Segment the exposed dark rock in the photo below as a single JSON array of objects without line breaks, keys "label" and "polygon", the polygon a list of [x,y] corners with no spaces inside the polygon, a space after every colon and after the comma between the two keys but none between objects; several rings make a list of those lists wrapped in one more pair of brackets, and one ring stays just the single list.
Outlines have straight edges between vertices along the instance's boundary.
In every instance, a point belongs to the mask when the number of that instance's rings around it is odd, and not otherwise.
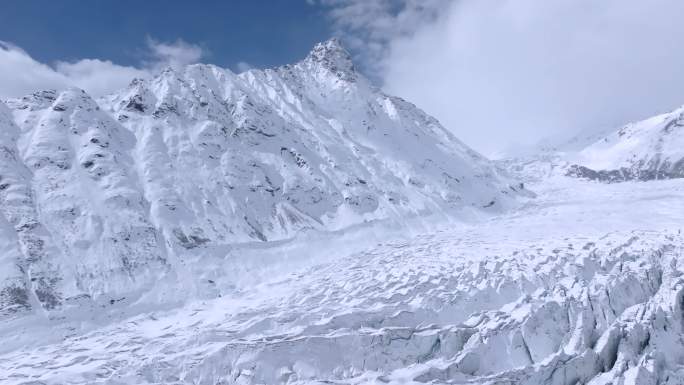
[{"label": "exposed dark rock", "polygon": [[133,95],[135,96],[131,97],[128,103],[124,108],[127,110],[132,110],[140,112],[145,112],[146,108],[140,95]]}]

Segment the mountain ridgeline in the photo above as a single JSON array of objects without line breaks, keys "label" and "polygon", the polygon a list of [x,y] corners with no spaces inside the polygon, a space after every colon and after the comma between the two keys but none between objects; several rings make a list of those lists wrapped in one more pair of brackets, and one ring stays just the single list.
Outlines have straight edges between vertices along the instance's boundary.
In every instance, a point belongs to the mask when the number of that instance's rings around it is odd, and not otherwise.
[{"label": "mountain ridgeline", "polygon": [[672,112],[657,116],[635,123],[631,123],[591,144],[579,152],[568,169],[568,176],[581,177],[609,183],[633,180],[642,181],[661,179],[684,178],[684,106]]},{"label": "mountain ridgeline", "polygon": [[434,119],[406,101],[383,93],[355,70],[349,55],[335,39],[317,45],[304,61],[268,70],[252,70],[239,74],[212,65],[196,64],[178,70],[168,69],[149,80],[134,79],[128,88],[95,101],[82,90],[44,91],[0,103],[0,275],[0,312],[6,316],[34,309],[57,310],[85,303],[111,303],[155,287],[166,278],[176,282],[191,259],[225,245],[288,239],[303,231],[333,231],[370,221],[399,220],[413,216],[441,213],[456,216],[465,210],[497,211],[510,206],[523,187],[498,174],[490,162],[456,139]]}]

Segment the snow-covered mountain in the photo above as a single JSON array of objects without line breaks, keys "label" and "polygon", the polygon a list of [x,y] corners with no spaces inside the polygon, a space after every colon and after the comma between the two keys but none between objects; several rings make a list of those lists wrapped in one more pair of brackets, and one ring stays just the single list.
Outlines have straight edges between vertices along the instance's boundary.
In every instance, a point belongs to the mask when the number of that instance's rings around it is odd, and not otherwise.
[{"label": "snow-covered mountain", "polygon": [[635,123],[631,123],[585,147],[570,160],[571,164],[568,170],[569,175],[581,177],[608,182],[616,182],[628,180],[648,180],[684,177],[684,106],[672,112],[657,116]]},{"label": "snow-covered mountain", "polygon": [[[430,117],[406,101],[383,94],[355,70],[347,52],[334,40],[317,45],[306,59],[294,65],[237,74],[211,65],[193,65],[180,70],[166,70],[154,79],[133,81],[130,87],[96,101],[78,89],[38,92],[0,105],[0,384],[71,384],[367,384],[680,385],[684,383],[684,177],[684,109],[628,126],[599,140],[584,137],[526,158],[490,162],[468,148]],[[469,220],[436,221],[436,216]],[[526,189],[503,174],[525,182]]]},{"label": "snow-covered mountain", "polygon": [[604,130],[597,132],[584,132],[567,139],[542,141],[534,150],[521,156],[497,160],[500,167],[523,182],[541,181],[549,177],[562,175],[609,183],[629,181],[645,181],[663,179],[684,178],[684,106],[671,112],[655,116],[645,120],[628,124],[616,130]]},{"label": "snow-covered mountain", "polygon": [[404,100],[384,94],[356,72],[349,56],[336,39],[317,45],[302,62],[274,69],[254,70],[239,74],[212,65],[192,65],[178,71],[168,69],[152,80],[134,80],[128,88],[96,101],[79,89],[40,92],[0,105],[0,137],[3,160],[0,164],[0,246],[2,250],[0,311],[7,314],[32,308],[54,309],[64,305],[83,306],[83,302],[112,303],[124,299],[130,301],[168,279],[177,290],[160,295],[173,299],[181,292],[195,292],[198,278],[188,271],[203,263],[201,256],[225,254],[225,248],[240,243],[288,239],[305,230],[338,230],[369,221],[396,220],[436,213],[458,216],[459,210],[499,211],[509,206],[522,188],[499,175],[490,162],[461,143],[434,119]]}]

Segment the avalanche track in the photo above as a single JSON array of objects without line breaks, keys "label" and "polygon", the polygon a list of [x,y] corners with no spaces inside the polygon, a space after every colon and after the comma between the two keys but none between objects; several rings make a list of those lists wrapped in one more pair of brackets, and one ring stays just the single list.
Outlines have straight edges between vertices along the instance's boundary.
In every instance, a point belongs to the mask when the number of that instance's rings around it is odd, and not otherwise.
[{"label": "avalanche track", "polygon": [[446,225],[440,230],[363,247],[332,241],[328,247],[306,252],[278,260],[278,246],[256,250],[251,254],[272,253],[271,261],[288,273],[255,276],[245,253],[242,283],[231,286],[217,283],[215,298],[164,309],[151,309],[119,320],[23,318],[0,329],[0,382],[4,384],[336,384],[387,383],[572,385],[577,384],[684,384],[684,279],[682,227],[684,223],[684,180],[603,184],[556,176],[528,186],[539,195],[514,212],[468,224]]}]

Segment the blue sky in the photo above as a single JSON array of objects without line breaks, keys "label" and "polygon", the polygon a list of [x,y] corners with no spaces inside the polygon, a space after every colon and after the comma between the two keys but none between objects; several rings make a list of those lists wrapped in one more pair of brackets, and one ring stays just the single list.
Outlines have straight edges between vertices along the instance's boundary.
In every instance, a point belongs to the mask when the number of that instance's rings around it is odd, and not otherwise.
[{"label": "blue sky", "polygon": [[334,36],[341,37],[359,69],[384,91],[415,103],[472,147],[490,156],[513,153],[542,139],[568,138],[581,131],[596,132],[672,110],[684,103],[684,22],[684,1],[680,0],[228,0],[6,0],[0,12],[0,99],[22,96],[37,90],[79,87],[96,97],[127,87],[133,77],[150,78],[169,66],[179,69],[196,62],[215,64],[239,72],[253,67],[262,68],[292,63],[304,58],[314,44]]},{"label": "blue sky", "polygon": [[134,67],[148,58],[147,38],[163,42],[172,42],[180,39],[203,48],[205,60],[221,66],[234,68],[237,62],[246,62],[257,67],[271,66],[292,62],[305,56],[315,42],[324,40],[332,36],[331,23],[323,6],[310,4],[304,0],[224,0],[183,1],[139,0],[98,1],[61,0],[48,1],[17,0],[5,2],[0,17],[0,39],[17,45],[39,62],[74,61],[84,58],[96,58]]}]

